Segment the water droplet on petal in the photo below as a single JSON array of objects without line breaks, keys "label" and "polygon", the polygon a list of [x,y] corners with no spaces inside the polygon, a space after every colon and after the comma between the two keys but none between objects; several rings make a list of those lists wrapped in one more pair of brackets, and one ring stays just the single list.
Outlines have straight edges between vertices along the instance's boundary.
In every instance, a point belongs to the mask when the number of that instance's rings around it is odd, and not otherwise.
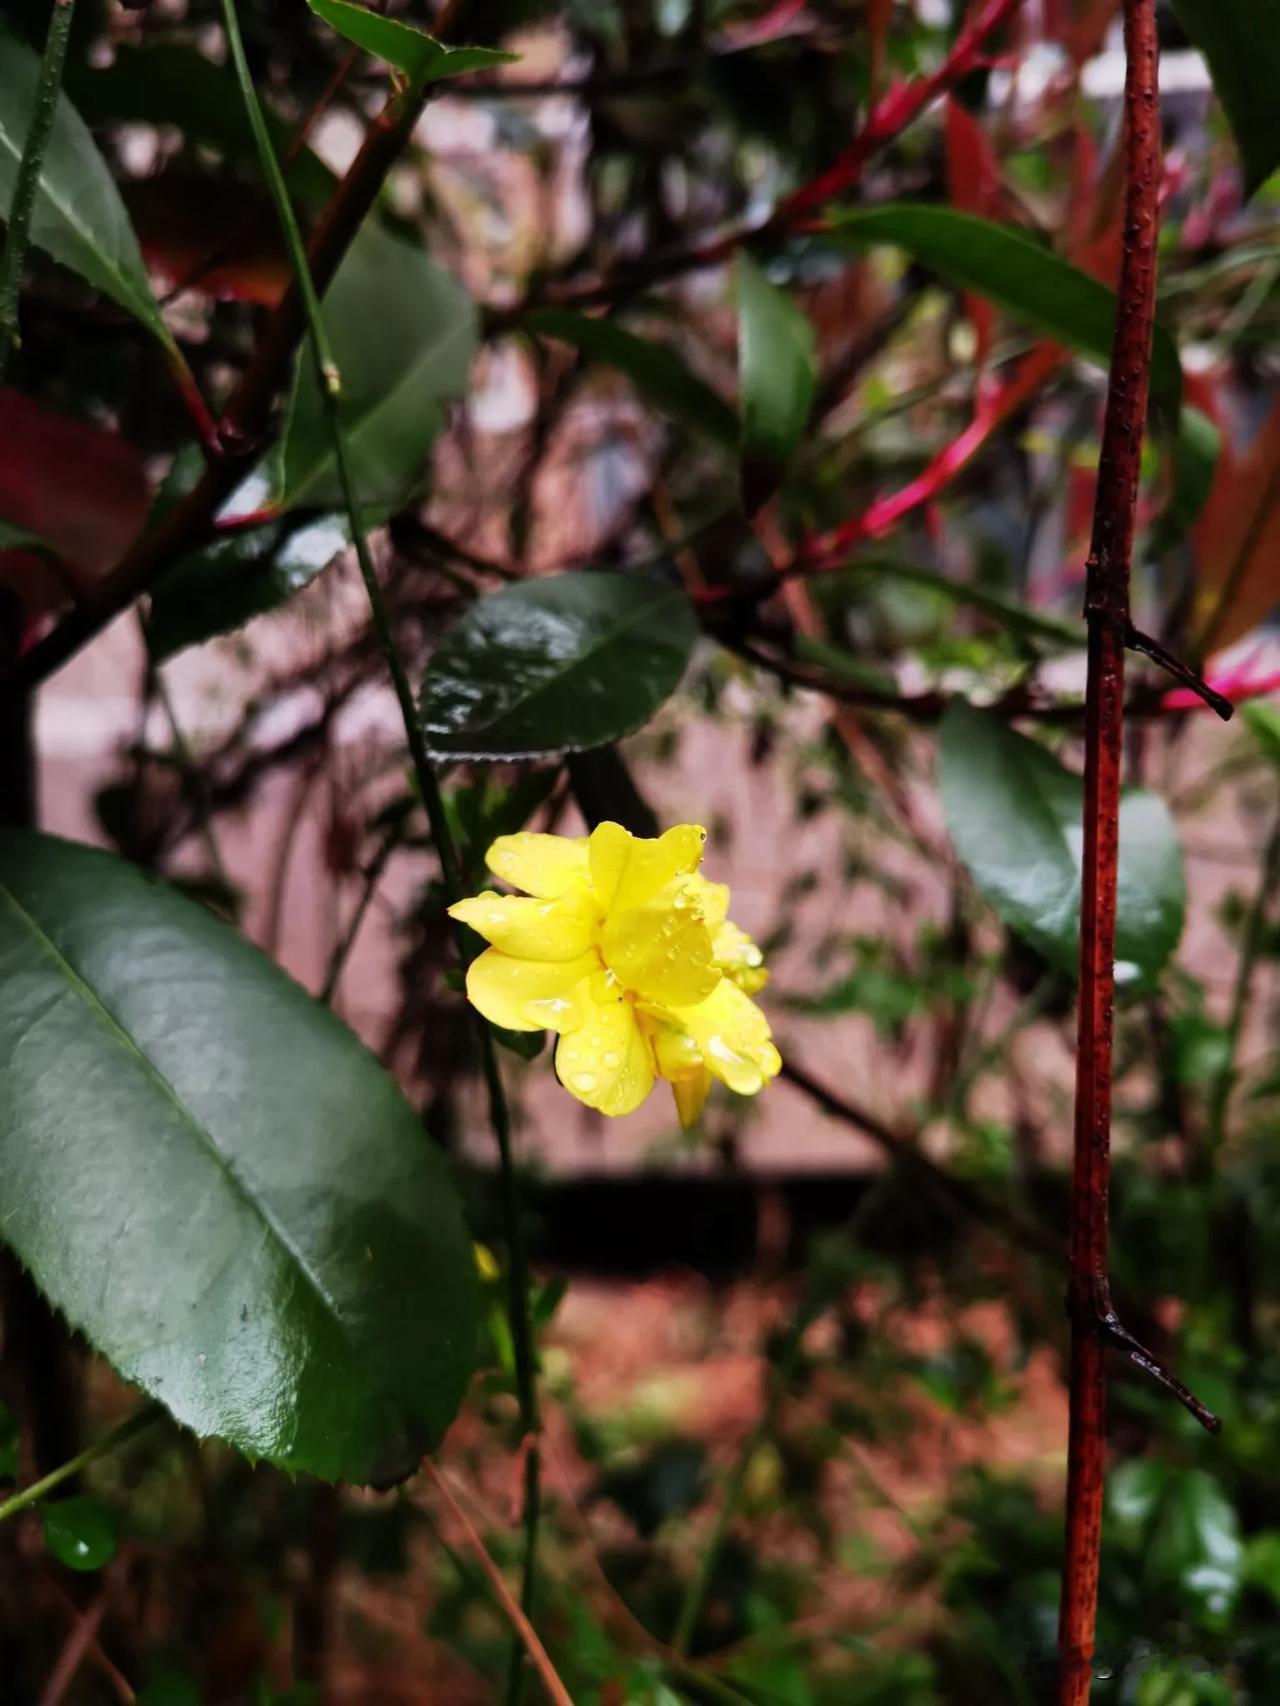
[{"label": "water droplet on petal", "polygon": [[596,1075],[586,1072],[572,1073],[570,1079],[571,1087],[582,1092],[591,1092],[596,1088],[597,1080]]},{"label": "water droplet on petal", "polygon": [[603,1059],[604,1065],[608,1068],[615,1068],[619,1066],[622,1058],[619,1052],[615,1050],[608,1050],[603,1055]]}]

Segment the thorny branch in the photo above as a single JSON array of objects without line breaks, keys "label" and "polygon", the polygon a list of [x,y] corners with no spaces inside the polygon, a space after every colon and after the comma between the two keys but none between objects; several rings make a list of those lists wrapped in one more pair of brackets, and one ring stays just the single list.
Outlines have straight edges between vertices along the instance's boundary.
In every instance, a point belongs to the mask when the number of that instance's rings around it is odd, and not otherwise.
[{"label": "thorny branch", "polygon": [[1071,1211],[1068,1304],[1072,1333],[1066,1547],[1059,1629],[1059,1706],[1084,1706],[1089,1697],[1095,1630],[1105,1467],[1105,1354],[1114,1345],[1169,1389],[1212,1432],[1220,1423],[1123,1327],[1112,1304],[1107,1264],[1120,787],[1123,745],[1125,649],[1134,636],[1129,611],[1129,580],[1154,321],[1160,137],[1156,0],[1126,0],[1124,17],[1127,60],[1124,247],[1086,586],[1088,658],[1075,1134]]}]

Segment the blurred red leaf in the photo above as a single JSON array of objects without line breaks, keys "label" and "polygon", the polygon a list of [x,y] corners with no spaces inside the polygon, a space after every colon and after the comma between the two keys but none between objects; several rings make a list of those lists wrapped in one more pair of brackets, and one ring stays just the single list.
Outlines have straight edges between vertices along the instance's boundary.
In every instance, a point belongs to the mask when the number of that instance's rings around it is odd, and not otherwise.
[{"label": "blurred red leaf", "polygon": [[246,301],[269,307],[276,304],[290,281],[289,265],[272,211],[254,193],[235,183],[177,174],[135,181],[126,187],[125,198],[145,259],[162,290],[169,292],[190,289],[212,298]]},{"label": "blurred red leaf", "polygon": [[35,553],[18,550],[0,552],[0,582],[18,593],[31,616],[61,604],[70,592],[88,587],[116,563],[140,531],[150,509],[151,497],[140,452],[124,438],[97,426],[51,412],[13,390],[0,391],[0,518],[41,537],[59,554],[66,572]]},{"label": "blurred red leaf", "polygon": [[1275,403],[1244,453],[1236,452],[1224,441],[1210,497],[1192,533],[1196,553],[1197,617],[1206,629],[1209,648],[1214,651],[1225,648],[1260,624],[1280,601],[1275,565],[1280,554],[1280,403]]},{"label": "blurred red leaf", "polygon": [[[945,143],[948,195],[951,205],[960,211],[986,218],[999,219],[1003,211],[1004,198],[998,162],[982,127],[953,96],[948,96],[945,105]],[[970,292],[965,294],[965,307],[977,338],[977,366],[983,366],[992,341],[995,323],[995,307],[981,297]]]}]

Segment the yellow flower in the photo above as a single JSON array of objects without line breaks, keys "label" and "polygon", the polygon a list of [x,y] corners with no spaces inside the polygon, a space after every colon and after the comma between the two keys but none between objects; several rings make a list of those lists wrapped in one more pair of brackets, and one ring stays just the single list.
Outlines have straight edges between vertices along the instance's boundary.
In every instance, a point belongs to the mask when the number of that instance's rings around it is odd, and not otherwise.
[{"label": "yellow flower", "polygon": [[449,912],[492,944],[467,971],[467,997],[488,1020],[512,1030],[557,1030],[556,1074],[577,1099],[609,1115],[627,1114],[642,1104],[658,1075],[671,1083],[682,1125],[695,1122],[715,1077],[740,1094],[755,1094],[777,1074],[781,1064],[767,1021],[750,997],[768,981],[759,947],[727,918],[729,889],[698,874],[706,831],[697,825],[676,826],[657,839],[636,838],[616,823],[604,822],[585,840],[527,832],[498,838],[485,855],[491,871],[524,894],[507,897],[491,890],[453,905]]}]

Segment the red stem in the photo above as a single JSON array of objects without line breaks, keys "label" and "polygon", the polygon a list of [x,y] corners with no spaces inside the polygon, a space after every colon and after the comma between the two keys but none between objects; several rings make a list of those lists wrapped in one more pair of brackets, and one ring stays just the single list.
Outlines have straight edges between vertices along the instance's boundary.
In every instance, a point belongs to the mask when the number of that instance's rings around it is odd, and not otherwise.
[{"label": "red stem", "polygon": [[[1018,10],[1022,0],[983,0],[960,31],[946,59],[933,73],[895,88],[874,106],[861,130],[831,166],[779,203],[767,220],[756,226],[738,226],[686,249],[670,251],[618,269],[606,279],[551,287],[545,299],[559,306],[586,307],[608,303],[671,277],[725,263],[743,246],[782,237],[804,225],[817,208],[846,193],[857,183],[870,157],[893,140],[939,96],[978,66],[986,40]],[[526,301],[513,310],[494,311],[487,319],[491,328],[500,329],[538,304]]]},{"label": "red stem", "polygon": [[1155,0],[1126,0],[1124,18],[1127,61],[1124,247],[1087,580],[1088,661],[1075,1133],[1072,1184],[1068,1301],[1072,1330],[1066,1543],[1059,1630],[1060,1671],[1059,1706],[1082,1706],[1088,1702],[1094,1646],[1105,1463],[1105,1352],[1112,1313],[1108,1282],[1108,1211],[1119,808],[1124,706],[1124,654],[1129,622],[1129,580],[1154,315],[1160,148]]}]

